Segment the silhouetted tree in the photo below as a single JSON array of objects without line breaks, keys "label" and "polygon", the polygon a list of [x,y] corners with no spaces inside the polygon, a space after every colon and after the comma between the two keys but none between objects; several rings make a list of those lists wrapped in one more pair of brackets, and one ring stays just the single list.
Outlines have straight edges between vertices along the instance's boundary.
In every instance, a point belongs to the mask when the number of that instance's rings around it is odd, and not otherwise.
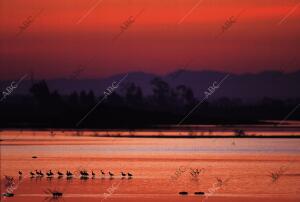
[{"label": "silhouetted tree", "polygon": [[154,78],[151,82],[152,87],[153,85],[153,99],[154,103],[161,107],[163,107],[167,106],[170,101],[172,97],[171,95],[171,91],[169,86],[168,83],[167,83],[160,78],[156,77],[158,78]]},{"label": "silhouetted tree", "polygon": [[180,105],[186,106],[193,105],[195,102],[196,101],[192,90],[184,85],[181,85],[176,87],[176,97]]},{"label": "silhouetted tree", "polygon": [[109,106],[122,106],[124,104],[123,99],[118,93],[114,92],[108,96],[106,102]]},{"label": "silhouetted tree", "polygon": [[219,107],[228,107],[233,106],[233,104],[231,100],[229,98],[225,97],[222,97],[218,99],[215,101],[215,104]]},{"label": "silhouetted tree", "polygon": [[50,94],[49,89],[46,82],[43,80],[39,82],[32,85],[32,88],[31,86],[30,91],[33,95],[36,100],[37,100],[39,104],[43,105],[49,102],[50,100]]},{"label": "silhouetted tree", "polygon": [[93,92],[93,91],[90,90],[88,94],[87,93],[87,97],[86,100],[87,98],[87,103],[90,105],[94,105],[95,103],[95,96]]},{"label": "silhouetted tree", "polygon": [[88,105],[88,100],[87,95],[85,91],[81,91],[80,94],[79,98],[80,102],[80,104],[87,107]]},{"label": "silhouetted tree", "polygon": [[143,94],[141,88],[135,85],[135,83],[131,82],[130,83],[126,83],[124,88],[123,89],[125,92],[125,100],[126,104],[132,107],[141,107],[143,103]]},{"label": "silhouetted tree", "polygon": [[52,94],[51,92],[51,102],[56,105],[59,105],[63,103],[63,101],[60,94],[59,95],[58,91],[55,90]]},{"label": "silhouetted tree", "polygon": [[69,105],[74,106],[78,106],[79,102],[79,97],[77,92],[73,92],[72,94],[71,92],[71,96],[70,94],[68,98]]}]

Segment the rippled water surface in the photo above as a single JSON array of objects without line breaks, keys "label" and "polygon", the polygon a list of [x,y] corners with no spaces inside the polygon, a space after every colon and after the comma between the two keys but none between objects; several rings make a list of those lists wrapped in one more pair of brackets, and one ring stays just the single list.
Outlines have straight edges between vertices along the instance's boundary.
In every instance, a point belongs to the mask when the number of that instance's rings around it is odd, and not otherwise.
[{"label": "rippled water surface", "polygon": [[[1,193],[6,191],[4,175],[14,176],[15,181],[14,190],[15,196],[10,198],[1,198],[2,200],[17,201],[35,201],[54,200],[49,192],[56,190],[64,193],[60,199],[66,201],[175,201],[300,201],[300,139],[289,139],[285,138],[267,139],[202,138],[195,139],[187,138],[172,139],[168,138],[130,138],[77,136],[68,132],[51,135],[47,132],[8,132],[2,131],[0,135],[1,139]],[[42,177],[30,177],[29,172],[37,170],[45,172],[51,169],[55,173],[59,171],[65,173],[68,169],[76,175],[72,178],[68,179],[64,176],[60,178],[56,175],[52,178]],[[79,170],[86,169],[90,174],[89,179],[80,179]],[[270,174],[280,170],[282,170],[277,180],[273,181]],[[121,171],[133,173],[133,178],[121,177]],[[217,190],[212,189],[219,181],[225,182]],[[187,197],[177,194],[182,191],[188,192]],[[205,195],[198,196],[193,193],[202,191]],[[106,174],[110,171],[115,174],[112,178]],[[196,171],[197,168],[200,173],[192,175],[190,171]],[[18,171],[23,171],[23,176],[19,178]],[[92,170],[96,173],[96,177],[91,176]],[[101,175],[100,169],[104,171],[105,175]]]}]

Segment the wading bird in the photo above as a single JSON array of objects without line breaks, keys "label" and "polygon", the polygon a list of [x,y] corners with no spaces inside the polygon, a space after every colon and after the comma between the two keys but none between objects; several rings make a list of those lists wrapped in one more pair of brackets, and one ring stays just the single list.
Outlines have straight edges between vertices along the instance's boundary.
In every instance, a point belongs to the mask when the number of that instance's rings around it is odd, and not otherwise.
[{"label": "wading bird", "polygon": [[80,171],[80,174],[85,177],[89,176],[88,172],[84,170],[85,171]]},{"label": "wading bird", "polygon": [[43,174],[41,170],[40,169],[39,174],[40,176],[44,176],[44,172]]},{"label": "wading bird", "polygon": [[50,170],[46,173],[48,177],[52,177],[54,175],[52,171]]},{"label": "wading bird", "polygon": [[133,175],[130,173],[127,174],[130,179]]},{"label": "wading bird", "polygon": [[69,171],[68,170],[66,174],[67,176],[68,177],[72,177],[74,175]]}]

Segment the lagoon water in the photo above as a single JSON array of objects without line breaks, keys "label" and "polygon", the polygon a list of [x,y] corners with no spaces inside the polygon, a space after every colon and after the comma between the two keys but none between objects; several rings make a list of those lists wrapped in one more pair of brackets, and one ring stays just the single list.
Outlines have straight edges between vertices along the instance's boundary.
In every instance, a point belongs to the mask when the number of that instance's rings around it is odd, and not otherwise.
[{"label": "lagoon water", "polygon": [[[0,135],[1,153],[1,193],[5,192],[4,175],[12,176],[16,179],[15,196],[11,198],[1,198],[1,200],[18,201],[41,201],[53,199],[47,190],[55,190],[63,192],[63,201],[163,201],[244,201],[300,201],[300,139],[278,138],[196,138],[178,138],[174,139],[168,138],[103,137],[84,135],[76,135],[72,132],[67,131],[53,134],[47,131],[2,131]],[[75,175],[72,179],[60,178],[56,175],[52,178],[42,177],[30,177],[29,172],[37,170],[45,172],[51,169],[53,172],[71,170]],[[85,170],[91,173],[92,169],[96,174],[95,178],[80,179],[79,170]],[[222,187],[213,192],[208,191],[218,182],[216,178],[226,181]],[[275,182],[270,176],[270,172],[275,172],[281,169],[285,170]],[[133,173],[133,178],[121,178],[120,171]],[[107,175],[101,176],[100,170],[106,172],[110,171],[116,175],[112,179]],[[117,187],[106,199],[104,197],[112,186]],[[189,172],[198,168],[201,172],[195,177]],[[194,192],[205,192],[206,196],[196,196]],[[182,196],[177,193],[184,191],[190,193],[186,196]],[[20,169],[23,173],[23,177],[19,178],[18,173]],[[176,176],[174,180],[170,180],[172,176]],[[178,172],[179,168],[186,168]]]}]

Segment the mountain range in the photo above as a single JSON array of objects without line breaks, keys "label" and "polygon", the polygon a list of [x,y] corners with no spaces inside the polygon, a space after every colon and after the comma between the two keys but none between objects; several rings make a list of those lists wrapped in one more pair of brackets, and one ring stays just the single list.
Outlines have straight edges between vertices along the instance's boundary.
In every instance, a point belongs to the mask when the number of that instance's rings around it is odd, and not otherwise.
[{"label": "mountain range", "polygon": [[[159,77],[170,85],[171,88],[175,88],[179,85],[184,85],[190,87],[193,91],[195,96],[199,99],[205,96],[204,92],[215,82],[219,83],[223,78],[224,80],[212,97],[212,99],[223,97],[225,96],[231,98],[240,98],[244,100],[253,101],[266,97],[278,99],[296,98],[300,98],[300,71],[290,73],[286,73],[275,71],[267,71],[259,73],[233,74],[224,72],[206,71],[195,71],[181,69],[162,76],[143,72],[129,72],[127,77],[121,83],[119,88],[127,82],[133,82],[137,85],[140,86],[145,96],[152,94],[152,87],[150,83],[152,79]],[[65,78],[46,80],[50,90],[52,91],[57,90],[61,95],[68,94],[74,91],[87,91],[92,90],[97,95],[103,95],[103,91],[110,86],[115,81],[117,82],[127,74],[127,73],[110,76],[106,78],[92,79],[81,79],[79,74],[77,78]],[[28,76],[19,86],[15,93],[18,94],[27,94],[30,87],[35,80]],[[11,81],[0,81],[1,91],[4,91],[6,87],[10,85]]]}]

